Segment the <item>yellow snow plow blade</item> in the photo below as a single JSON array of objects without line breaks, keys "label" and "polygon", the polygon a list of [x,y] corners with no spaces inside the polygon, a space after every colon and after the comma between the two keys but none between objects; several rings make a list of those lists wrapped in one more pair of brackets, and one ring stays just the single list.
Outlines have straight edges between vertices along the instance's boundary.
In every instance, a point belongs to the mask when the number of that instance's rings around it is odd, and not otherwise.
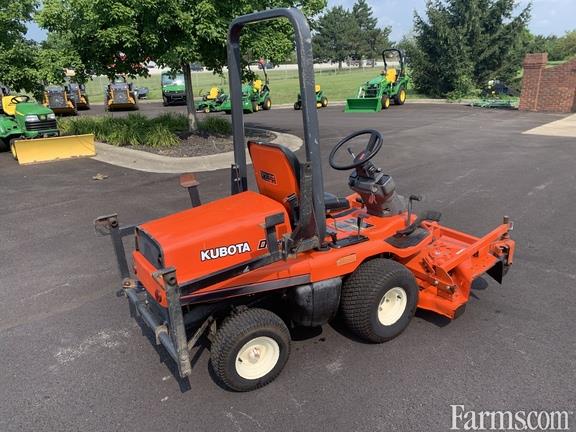
[{"label": "yellow snow plow blade", "polygon": [[93,133],[84,135],[77,135],[35,139],[17,140],[12,147],[12,152],[15,159],[22,165],[29,164],[74,158],[96,156]]}]

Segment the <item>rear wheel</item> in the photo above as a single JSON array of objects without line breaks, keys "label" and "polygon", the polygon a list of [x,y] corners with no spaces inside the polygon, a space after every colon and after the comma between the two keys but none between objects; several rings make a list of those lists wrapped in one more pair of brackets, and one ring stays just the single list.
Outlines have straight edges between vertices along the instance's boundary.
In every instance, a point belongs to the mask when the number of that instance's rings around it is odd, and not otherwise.
[{"label": "rear wheel", "polygon": [[382,109],[388,109],[390,106],[390,100],[389,96],[385,95],[382,98]]},{"label": "rear wheel", "polygon": [[266,385],[273,381],[280,373],[287,362],[290,352],[290,335],[287,327],[280,317],[268,310],[255,308],[243,311],[226,319],[216,334],[211,350],[211,363],[216,376],[228,388],[238,391],[250,391]]},{"label": "rear wheel", "polygon": [[251,103],[252,108],[252,112],[258,112],[260,109],[260,107],[257,101],[252,101],[252,105]]},{"label": "rear wheel", "polygon": [[321,103],[322,107],[327,107],[328,105],[328,101],[327,96],[326,98],[325,96],[321,98]]},{"label": "rear wheel", "polygon": [[266,97],[264,101],[262,106],[264,110],[270,110],[272,105],[271,100],[269,97]]},{"label": "rear wheel", "polygon": [[211,111],[209,106],[205,106],[203,110],[204,113],[210,113]]},{"label": "rear wheel", "polygon": [[301,108],[299,103],[297,102],[295,103],[294,104],[294,110],[300,110]]},{"label": "rear wheel", "polygon": [[0,152],[6,151],[10,150],[10,146],[9,142],[5,141],[8,139],[1,139],[0,137]]},{"label": "rear wheel", "polygon": [[395,105],[402,105],[405,103],[407,94],[406,91],[402,86],[394,97],[394,101]]},{"label": "rear wheel", "polygon": [[345,324],[354,333],[361,338],[369,342],[380,343],[392,339],[403,332],[414,315],[418,299],[418,288],[413,274],[404,266],[398,262],[387,259],[376,258],[362,264],[346,281],[342,287],[341,312]]}]

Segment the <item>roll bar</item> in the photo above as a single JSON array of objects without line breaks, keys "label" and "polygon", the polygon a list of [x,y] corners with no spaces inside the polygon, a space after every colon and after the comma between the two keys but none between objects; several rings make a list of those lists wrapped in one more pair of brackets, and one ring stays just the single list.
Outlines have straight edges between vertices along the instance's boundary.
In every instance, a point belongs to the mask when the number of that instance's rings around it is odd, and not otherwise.
[{"label": "roll bar", "polygon": [[403,74],[405,73],[405,67],[404,56],[403,52],[398,49],[394,48],[389,48],[391,49],[386,49],[382,51],[382,56],[385,70],[387,70],[387,65],[386,58],[385,54],[388,52],[396,52],[398,55],[399,60],[400,64],[400,73]]},{"label": "roll bar", "polygon": [[234,155],[234,163],[232,175],[237,181],[232,183],[232,193],[247,191],[246,147],[244,129],[242,101],[242,88],[240,45],[240,38],[241,30],[246,24],[279,18],[287,18],[294,27],[299,75],[300,91],[302,98],[302,112],[306,158],[306,162],[312,174],[311,185],[311,191],[301,190],[301,207],[304,200],[312,200],[312,217],[309,221],[315,226],[311,227],[300,227],[307,233],[305,239],[317,236],[319,244],[323,243],[326,233],[326,223],[322,169],[319,140],[319,130],[316,103],[311,34],[307,20],[301,12],[294,8],[278,8],[240,16],[233,20],[229,28],[228,41],[228,61],[233,133]]}]

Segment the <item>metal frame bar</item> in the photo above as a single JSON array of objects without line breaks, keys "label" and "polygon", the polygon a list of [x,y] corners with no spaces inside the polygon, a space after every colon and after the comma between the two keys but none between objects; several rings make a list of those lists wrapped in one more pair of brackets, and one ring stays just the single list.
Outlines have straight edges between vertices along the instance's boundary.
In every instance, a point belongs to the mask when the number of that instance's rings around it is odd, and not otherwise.
[{"label": "metal frame bar", "polygon": [[[234,155],[233,179],[238,178],[240,184],[236,186],[232,183],[232,193],[247,190],[246,146],[244,129],[241,85],[242,87],[240,45],[240,36],[242,28],[247,24],[278,18],[287,18],[291,23],[295,32],[296,49],[299,72],[300,93],[302,98],[302,111],[306,157],[306,161],[310,163],[313,174],[311,196],[304,199],[312,199],[314,209],[312,222],[314,226],[314,235],[318,237],[319,242],[323,244],[326,233],[326,221],[324,203],[324,193],[322,169],[319,140],[319,130],[317,114],[311,36],[307,20],[299,10],[292,8],[280,8],[250,14],[238,17],[230,24],[228,39],[228,62],[231,97]],[[234,174],[235,169],[238,173],[237,178]]]},{"label": "metal frame bar", "polygon": [[389,49],[384,49],[382,52],[382,56],[385,70],[387,71],[387,64],[385,56],[386,51],[387,52],[397,52],[399,57],[400,67],[401,71],[401,75],[405,75],[405,62],[404,55],[402,51],[396,48],[387,48]]}]

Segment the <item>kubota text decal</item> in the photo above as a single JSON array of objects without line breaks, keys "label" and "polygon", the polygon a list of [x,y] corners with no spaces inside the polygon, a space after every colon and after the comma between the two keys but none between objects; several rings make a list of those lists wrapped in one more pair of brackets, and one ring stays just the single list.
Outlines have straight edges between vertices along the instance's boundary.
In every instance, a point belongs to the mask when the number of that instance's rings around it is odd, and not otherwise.
[{"label": "kubota text decal", "polygon": [[246,242],[242,242],[240,243],[224,246],[203,250],[200,251],[201,257],[201,261],[203,261],[226,257],[242,253],[251,252],[250,245]]}]

